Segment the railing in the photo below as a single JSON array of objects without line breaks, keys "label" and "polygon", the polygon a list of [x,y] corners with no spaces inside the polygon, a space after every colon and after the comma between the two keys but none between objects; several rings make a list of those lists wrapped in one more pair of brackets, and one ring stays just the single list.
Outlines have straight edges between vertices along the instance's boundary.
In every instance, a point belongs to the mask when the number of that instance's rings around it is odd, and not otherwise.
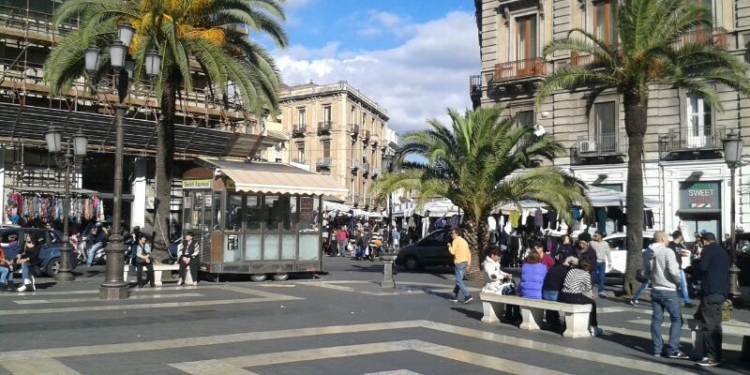
[{"label": "railing", "polygon": [[681,47],[687,44],[694,43],[699,44],[712,45],[722,49],[726,49],[728,42],[728,31],[724,28],[718,27],[720,28],[698,28],[685,33],[675,44],[675,47]]},{"label": "railing", "polygon": [[594,56],[589,54],[584,54],[582,55],[576,52],[571,52],[570,62],[570,66],[576,67],[580,67],[585,66],[594,62],[595,62]]},{"label": "railing", "polygon": [[469,91],[470,95],[472,94],[481,93],[481,88],[482,82],[481,75],[471,75],[469,79]]},{"label": "railing", "polygon": [[332,126],[332,122],[330,121],[322,121],[318,123],[318,127],[317,130],[318,134],[325,133],[330,133]]},{"label": "railing", "polygon": [[371,173],[370,173],[372,178],[374,178],[380,175],[380,168],[376,167],[372,167],[371,169]]},{"label": "railing", "polygon": [[536,57],[534,58],[520,60],[504,63],[499,63],[495,65],[494,80],[500,81],[528,77],[545,75],[545,59],[542,57]]},{"label": "railing", "polygon": [[726,131],[724,126],[688,126],[690,125],[677,128],[669,129],[667,137],[664,146],[667,152],[705,150],[715,150],[723,148],[722,140],[725,137]]},{"label": "railing", "polygon": [[370,140],[372,143],[373,147],[374,147],[379,143],[380,139],[379,135],[373,132],[370,136]]},{"label": "railing", "polygon": [[293,137],[300,136],[304,136],[306,132],[306,125],[302,124],[295,124],[297,125],[293,125],[292,134]]},{"label": "railing", "polygon": [[370,165],[367,163],[363,163],[361,166],[362,171],[363,175],[368,175],[370,172]]},{"label": "railing", "polygon": [[351,163],[350,168],[354,171],[358,170],[360,166],[360,164],[358,160],[351,160]]},{"label": "railing", "polygon": [[365,130],[363,136],[363,141],[365,142],[369,142],[370,138],[371,138],[371,134],[369,130]]},{"label": "railing", "polygon": [[321,157],[323,158],[318,158],[316,165],[317,167],[322,168],[327,168],[331,166],[332,164],[332,159],[329,157]]},{"label": "railing", "polygon": [[359,134],[359,130],[360,128],[358,124],[349,124],[348,129],[349,132],[352,133],[353,136],[355,136]]},{"label": "railing", "polygon": [[372,199],[372,198],[367,197],[365,198],[364,199],[364,205],[368,207],[371,205]]},{"label": "railing", "polygon": [[305,158],[295,158],[291,160],[293,161],[292,162],[299,164],[306,164],[306,162]]},{"label": "railing", "polygon": [[64,35],[78,28],[79,24],[77,19],[72,19],[61,23],[58,29],[53,28],[52,19],[53,15],[49,13],[32,10],[24,7],[16,7],[9,5],[0,5],[0,26],[9,28],[27,30],[44,34],[60,35]]},{"label": "railing", "polygon": [[593,136],[579,136],[575,145],[579,157],[594,157],[605,156],[626,155],[627,151],[627,138],[625,134],[610,133],[608,134],[601,134]]}]

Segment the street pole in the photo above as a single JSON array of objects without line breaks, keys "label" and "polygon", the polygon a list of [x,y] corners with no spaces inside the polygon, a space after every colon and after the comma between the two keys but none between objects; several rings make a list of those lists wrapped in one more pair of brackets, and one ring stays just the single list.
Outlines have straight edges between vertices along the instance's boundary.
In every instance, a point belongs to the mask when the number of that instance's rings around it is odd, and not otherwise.
[{"label": "street pole", "polygon": [[70,147],[69,143],[66,152],[64,156],[65,160],[65,170],[66,168],[64,179],[65,191],[63,201],[63,227],[60,263],[60,268],[55,276],[56,282],[70,282],[75,280],[75,276],[73,275],[70,260],[70,256],[72,249],[70,242],[69,233],[70,199],[71,192],[70,191],[70,183],[71,164],[75,161],[74,156],[71,161]]},{"label": "street pole", "polygon": [[127,107],[121,103],[115,104],[116,144],[115,160],[114,181],[113,214],[112,232],[109,243],[105,250],[106,258],[105,281],[101,284],[99,295],[100,299],[124,299],[128,298],[128,285],[124,278],[124,254],[126,250],[121,233],[122,182],[123,178],[123,142],[124,138],[123,129],[123,125],[125,114]]},{"label": "street pole", "polygon": [[736,205],[735,201],[736,191],[736,183],[735,172],[737,165],[735,164],[730,165],[731,183],[730,224],[730,258],[731,264],[729,270],[729,277],[728,294],[734,297],[739,296],[739,292],[737,288],[738,280],[738,275],[740,271],[736,263],[736,236],[735,225]]}]

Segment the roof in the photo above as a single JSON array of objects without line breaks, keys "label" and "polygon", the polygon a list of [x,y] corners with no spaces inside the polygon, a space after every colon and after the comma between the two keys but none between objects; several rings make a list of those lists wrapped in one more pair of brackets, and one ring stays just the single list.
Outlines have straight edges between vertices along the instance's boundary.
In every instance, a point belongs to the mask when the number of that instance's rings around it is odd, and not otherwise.
[{"label": "roof", "polygon": [[198,162],[209,168],[218,168],[224,174],[234,181],[236,190],[241,191],[272,194],[313,195],[348,195],[348,190],[330,177],[307,171],[287,164],[263,162],[249,162],[233,161],[217,159],[201,158]]},{"label": "roof", "polygon": [[[79,129],[89,138],[89,148],[113,152],[115,147],[116,135],[113,116],[95,113],[71,111],[29,106],[23,106],[7,103],[0,103],[0,137],[7,138],[33,140],[42,143],[50,123],[67,127],[65,133],[72,134]],[[175,144],[175,158],[183,155],[248,157],[259,135],[231,132],[215,129],[175,124],[174,140]],[[142,152],[153,153],[156,149],[156,125],[154,121],[129,118],[126,116],[124,123],[124,146],[126,153]],[[263,145],[270,146],[282,141],[271,136],[261,141]]]}]

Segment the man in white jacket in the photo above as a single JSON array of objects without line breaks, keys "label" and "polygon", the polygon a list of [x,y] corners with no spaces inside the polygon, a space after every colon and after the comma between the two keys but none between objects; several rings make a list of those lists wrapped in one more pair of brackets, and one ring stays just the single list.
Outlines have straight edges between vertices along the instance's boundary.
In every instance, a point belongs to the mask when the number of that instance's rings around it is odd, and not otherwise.
[{"label": "man in white jacket", "polygon": [[667,247],[669,240],[666,232],[659,231],[654,234],[654,242],[643,253],[643,272],[650,282],[651,286],[651,300],[653,311],[651,325],[651,333],[653,344],[653,356],[662,356],[663,344],[661,329],[664,317],[665,308],[670,316],[669,342],[666,356],[675,359],[690,359],[687,355],[679,350],[682,316],[678,296],[676,290],[680,280],[680,271],[674,251]]},{"label": "man in white jacket", "polygon": [[499,251],[496,249],[491,249],[482,264],[483,273],[485,284],[483,288],[483,292],[502,294],[502,290],[509,281],[510,283],[511,275],[502,271],[500,267],[499,259],[500,259]]}]

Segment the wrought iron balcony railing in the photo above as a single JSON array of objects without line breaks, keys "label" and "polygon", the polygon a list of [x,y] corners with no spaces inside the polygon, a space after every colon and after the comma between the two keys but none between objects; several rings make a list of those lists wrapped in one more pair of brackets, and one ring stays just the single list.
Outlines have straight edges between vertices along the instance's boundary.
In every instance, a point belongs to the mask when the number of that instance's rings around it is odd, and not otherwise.
[{"label": "wrought iron balcony railing", "polygon": [[722,49],[726,49],[728,44],[728,31],[724,28],[719,27],[717,28],[700,28],[700,27],[685,33],[675,44],[675,47],[680,47],[686,44],[693,43],[709,45],[712,45]]},{"label": "wrought iron balcony railing", "polygon": [[668,133],[663,145],[665,152],[679,152],[705,150],[719,150],[723,149],[722,141],[726,134],[726,130],[724,126],[684,126],[682,127],[669,129]]},{"label": "wrought iron balcony railing", "polygon": [[306,132],[306,126],[303,124],[296,124],[298,125],[293,125],[292,134],[293,137],[297,137],[304,136]]},{"label": "wrought iron balcony railing", "polygon": [[320,134],[326,134],[330,133],[332,126],[332,122],[330,121],[322,121],[318,123],[317,133]]},{"label": "wrought iron balcony railing", "polygon": [[578,137],[575,146],[579,158],[609,156],[625,156],[627,153],[627,136],[623,133],[611,133],[607,134],[599,134],[591,136],[582,136]]},{"label": "wrought iron balcony railing", "polygon": [[318,158],[316,165],[319,168],[330,168],[332,164],[332,159],[329,157],[321,157],[323,158]]},{"label": "wrought iron balcony railing", "polygon": [[481,75],[471,75],[469,79],[469,91],[470,95],[475,95],[473,94],[481,93]]},{"label": "wrought iron balcony railing", "polygon": [[348,130],[352,135],[353,136],[357,136],[359,133],[360,128],[359,124],[349,124],[348,126]]},{"label": "wrought iron balcony railing", "polygon": [[545,75],[545,59],[542,57],[536,57],[534,58],[526,59],[503,63],[499,63],[495,65],[494,80],[499,82],[508,80]]}]

